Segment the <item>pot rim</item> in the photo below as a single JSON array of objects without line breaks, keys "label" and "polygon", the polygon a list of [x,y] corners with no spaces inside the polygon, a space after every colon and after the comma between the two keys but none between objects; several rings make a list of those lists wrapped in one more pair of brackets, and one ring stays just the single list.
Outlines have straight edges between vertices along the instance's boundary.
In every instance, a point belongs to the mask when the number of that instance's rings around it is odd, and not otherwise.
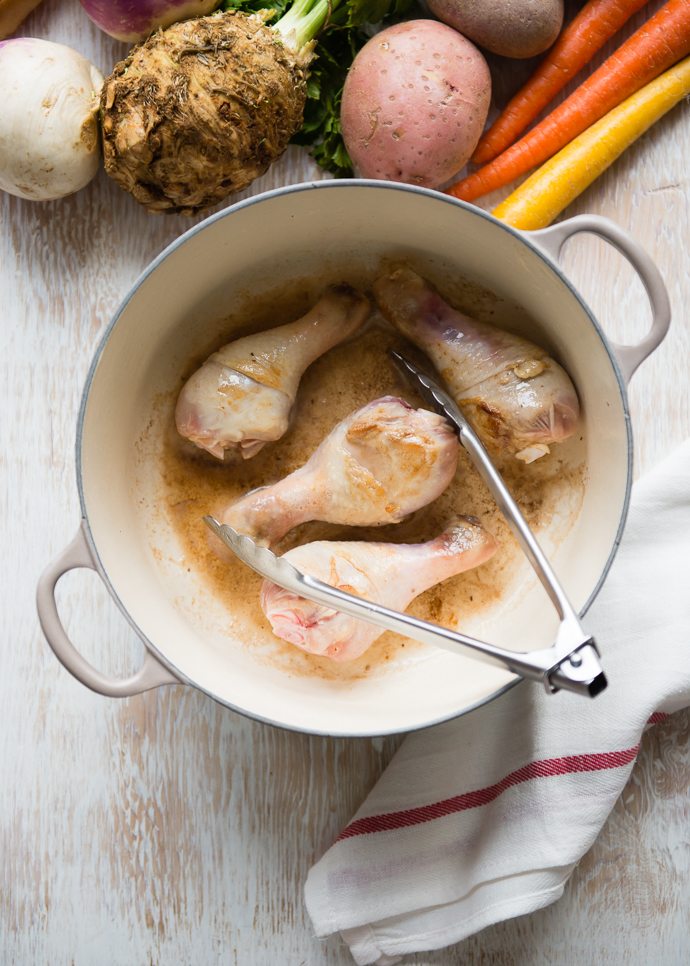
[{"label": "pot rim", "polygon": [[584,617],[600,591],[619,548],[628,514],[632,484],[633,460],[633,439],[626,387],[617,358],[602,328],[581,295],[559,266],[536,244],[529,239],[529,232],[520,230],[498,219],[483,209],[435,190],[401,183],[355,178],[305,182],[272,189],[230,205],[206,218],[183,233],[154,258],[134,282],[107,326],[95,351],[86,377],[79,410],[75,446],[77,485],[84,529],[99,574],[120,611],[147,649],[182,682],[194,687],[220,704],[245,717],[289,731],[324,737],[367,738],[423,730],[465,715],[500,696],[524,680],[519,677],[460,711],[445,715],[413,728],[401,728],[357,734],[315,730],[306,732],[295,726],[250,712],[214,694],[190,679],[169,660],[139,628],[118,596],[103,565],[92,533],[85,502],[82,473],[83,428],[90,391],[99,361],[112,331],[138,289],[168,256],[209,225],[231,215],[237,211],[279,196],[311,190],[335,190],[341,188],[379,189],[409,192],[465,209],[474,215],[491,222],[522,242],[554,272],[582,307],[599,338],[612,366],[620,394],[624,417],[627,447],[626,485],[621,516],[611,551],[597,583],[578,616]]}]

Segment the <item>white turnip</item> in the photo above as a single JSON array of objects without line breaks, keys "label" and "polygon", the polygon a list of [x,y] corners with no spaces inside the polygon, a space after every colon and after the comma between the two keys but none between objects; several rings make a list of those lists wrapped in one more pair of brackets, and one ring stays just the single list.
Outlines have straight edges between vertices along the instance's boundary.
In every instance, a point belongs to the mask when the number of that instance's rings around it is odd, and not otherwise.
[{"label": "white turnip", "polygon": [[0,115],[0,189],[17,196],[32,200],[58,199],[81,189],[94,177],[100,162],[99,134],[97,119],[103,74],[81,55],[66,46],[38,39],[20,38],[0,42],[0,94],[3,100]]}]

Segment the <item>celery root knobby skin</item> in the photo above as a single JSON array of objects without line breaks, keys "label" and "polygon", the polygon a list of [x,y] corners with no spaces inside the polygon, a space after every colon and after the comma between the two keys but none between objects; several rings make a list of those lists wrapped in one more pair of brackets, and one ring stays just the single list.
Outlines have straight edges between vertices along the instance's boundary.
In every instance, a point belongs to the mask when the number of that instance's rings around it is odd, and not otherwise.
[{"label": "celery root knobby skin", "polygon": [[576,138],[540,168],[492,212],[496,217],[515,227],[526,230],[536,230],[547,226],[636,140],[653,124],[690,93],[690,56],[642,88]]}]

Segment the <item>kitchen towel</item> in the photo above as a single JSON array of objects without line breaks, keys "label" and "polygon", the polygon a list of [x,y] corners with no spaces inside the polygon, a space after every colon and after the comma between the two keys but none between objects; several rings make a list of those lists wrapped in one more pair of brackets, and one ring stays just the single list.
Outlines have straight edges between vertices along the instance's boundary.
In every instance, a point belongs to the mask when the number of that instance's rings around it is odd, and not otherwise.
[{"label": "kitchen towel", "polygon": [[593,701],[563,691],[551,696],[537,683],[524,682],[471,714],[409,736],[350,824],[310,872],[306,884],[306,905],[319,938],[340,931],[358,965],[390,966],[407,953],[437,949],[459,941],[493,923],[540,909],[559,898],[575,865],[593,843],[631,772],[645,725],[690,704],[690,440],[634,486],[629,517],[619,552],[604,586],[583,622],[599,643],[610,687]]}]

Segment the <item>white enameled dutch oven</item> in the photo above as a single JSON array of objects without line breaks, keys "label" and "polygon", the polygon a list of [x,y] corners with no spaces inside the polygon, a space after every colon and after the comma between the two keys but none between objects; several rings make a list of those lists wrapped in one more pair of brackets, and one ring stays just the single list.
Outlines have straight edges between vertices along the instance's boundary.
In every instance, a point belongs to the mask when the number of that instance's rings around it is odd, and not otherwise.
[{"label": "white enameled dutch oven", "polygon": [[[350,736],[385,734],[421,728],[457,716],[495,697],[517,680],[507,672],[443,651],[419,646],[409,658],[395,660],[377,673],[344,679],[297,673],[271,660],[266,647],[248,647],[225,604],[214,603],[187,567],[176,567],[176,536],[163,520],[146,516],[160,498],[161,472],[156,458],[142,464],[140,442],[155,399],[168,396],[208,338],[207,329],[266,284],[275,291],[299,278],[338,282],[381,272],[381,265],[403,261],[434,280],[441,290],[458,274],[495,296],[497,303],[516,306],[516,327],[548,347],[569,372],[581,399],[584,470],[581,498],[563,509],[563,519],[539,535],[576,610],[584,613],[597,593],[613,559],[625,521],[631,483],[632,443],[625,387],[635,369],[662,341],[670,321],[669,301],[659,272],[642,248],[615,224],[597,216],[581,216],[540,231],[521,233],[472,206],[426,189],[357,179],[287,187],[244,201],[209,218],[174,242],[141,276],[113,319],[94,358],[84,392],[77,433],[77,476],[83,519],[75,540],[49,565],[38,585],[38,609],[43,630],[58,659],[82,683],[103,695],[126,696],[165,684],[182,682],[202,690],[221,703],[251,717],[301,732]],[[601,235],[627,257],[641,277],[652,304],[653,322],[648,336],[634,348],[610,345],[585,303],[556,265],[563,242],[580,231]],[[142,669],[128,680],[112,680],[95,669],[76,651],[61,626],[54,599],[55,584],[63,573],[79,566],[96,570],[147,649]],[[517,650],[547,646],[553,639],[558,617],[534,579],[522,572],[521,582],[466,632]],[[601,640],[602,662],[606,667],[606,642]]]}]

